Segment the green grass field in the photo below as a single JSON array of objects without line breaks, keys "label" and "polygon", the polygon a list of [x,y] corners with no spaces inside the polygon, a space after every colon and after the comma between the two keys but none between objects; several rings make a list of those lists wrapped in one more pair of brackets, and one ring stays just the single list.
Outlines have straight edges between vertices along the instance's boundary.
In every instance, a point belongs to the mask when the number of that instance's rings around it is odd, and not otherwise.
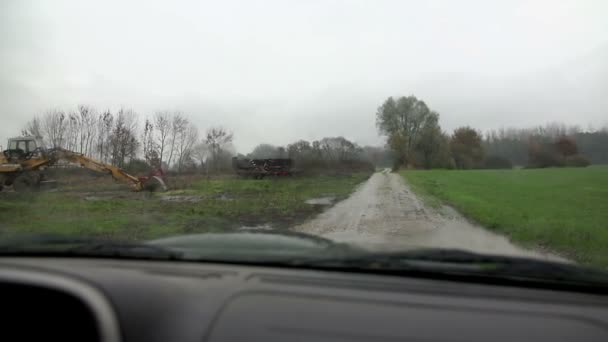
[{"label": "green grass field", "polygon": [[325,196],[333,196],[339,199],[346,197],[355,189],[356,185],[368,178],[369,174],[354,174],[345,176],[301,177],[257,180],[232,178],[211,180],[199,179],[188,185],[187,190],[176,190],[163,193],[134,193],[122,184],[109,184],[110,190],[107,185],[88,182],[82,185],[71,185],[61,188],[56,192],[41,192],[28,194],[0,193],[0,234],[42,232],[125,239],[146,239],[178,234],[217,231],[245,226],[252,226],[270,223],[277,229],[303,221],[321,211],[321,207],[304,203],[308,199]]},{"label": "green grass field", "polygon": [[449,204],[487,228],[509,236],[513,240],[525,246],[546,248],[582,263],[605,267],[608,267],[608,166],[596,166],[587,168],[571,168],[451,171],[447,170],[417,171],[403,171],[402,175],[407,179],[414,191],[422,195],[423,199],[432,205],[437,205],[439,201]]}]

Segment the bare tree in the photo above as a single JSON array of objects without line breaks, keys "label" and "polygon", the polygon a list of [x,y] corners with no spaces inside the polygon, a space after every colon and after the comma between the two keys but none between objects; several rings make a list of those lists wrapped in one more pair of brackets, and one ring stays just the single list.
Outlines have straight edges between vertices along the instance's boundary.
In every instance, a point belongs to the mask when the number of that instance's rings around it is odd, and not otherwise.
[{"label": "bare tree", "polygon": [[97,121],[97,148],[99,159],[105,162],[109,161],[108,160],[109,152],[109,144],[114,118],[111,112],[108,110],[98,116]]},{"label": "bare tree", "polygon": [[171,130],[171,123],[170,114],[165,111],[163,112],[156,112],[154,119],[154,123],[155,129],[158,134],[155,135],[155,142],[158,147],[159,155],[159,161],[160,165],[162,165],[166,151],[169,137]]},{"label": "bare tree", "polygon": [[136,137],[137,125],[136,114],[131,110],[127,110],[121,109],[118,113],[112,132],[110,143],[111,163],[120,167],[124,167],[127,161],[135,157],[139,146],[139,142]]},{"label": "bare tree", "polygon": [[356,155],[360,150],[358,146],[352,142],[348,140],[343,137],[330,137],[324,138],[320,141],[320,147],[324,154],[325,159],[330,160],[336,160],[341,161],[355,159]]},{"label": "bare tree", "polygon": [[85,105],[79,105],[74,117],[75,129],[76,127],[75,136],[77,139],[77,146],[78,152],[91,156],[92,152],[91,146],[96,132],[96,128],[95,121],[96,117],[94,109],[92,107]]},{"label": "bare tree", "polygon": [[171,124],[169,148],[169,155],[167,161],[168,166],[171,166],[172,159],[177,147],[177,142],[178,136],[180,136],[187,127],[188,121],[183,117],[181,113],[174,113],[171,119]]},{"label": "bare tree", "polygon": [[184,166],[185,162],[192,159],[192,149],[194,145],[198,139],[198,130],[196,126],[191,123],[186,122],[186,127],[178,132],[177,143],[176,141],[177,164],[178,171],[182,171]]},{"label": "bare tree", "polygon": [[160,155],[159,151],[158,146],[154,138],[154,126],[151,120],[145,119],[144,130],[142,137],[142,143],[144,159],[151,165],[158,167],[162,167]]},{"label": "bare tree", "polygon": [[217,127],[207,130],[206,138],[205,142],[209,149],[211,153],[213,165],[217,173],[219,166],[219,161],[222,151],[226,146],[232,143],[233,139],[233,134],[225,129],[221,127]]},{"label": "bare tree", "polygon": [[80,125],[78,113],[74,112],[69,112],[68,117],[66,131],[66,144],[65,148],[69,150],[76,151],[78,150],[78,141]]},{"label": "bare tree", "polygon": [[24,135],[28,135],[35,136],[44,140],[44,137],[42,129],[42,124],[41,119],[37,116],[32,119],[26,123],[26,124],[22,130],[22,134]]},{"label": "bare tree", "polygon": [[287,146],[287,150],[289,158],[297,159],[302,160],[300,159],[310,158],[312,153],[312,148],[311,144],[307,141],[303,140],[299,140]]},{"label": "bare tree", "polygon": [[204,140],[203,140],[193,146],[192,151],[192,156],[194,160],[198,162],[200,166],[203,166],[206,162],[210,154],[210,151],[207,145]]},{"label": "bare tree", "polygon": [[66,123],[67,117],[64,111],[57,110],[48,110],[44,115],[41,124],[41,128],[42,134],[47,143],[52,147],[63,147],[65,142],[65,133],[67,124]]}]

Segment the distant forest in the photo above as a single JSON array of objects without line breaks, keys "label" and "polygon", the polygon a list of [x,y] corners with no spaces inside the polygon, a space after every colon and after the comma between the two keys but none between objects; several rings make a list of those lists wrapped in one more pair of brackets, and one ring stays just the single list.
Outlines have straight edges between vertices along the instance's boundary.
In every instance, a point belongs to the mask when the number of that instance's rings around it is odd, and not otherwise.
[{"label": "distant forest", "polygon": [[608,127],[598,130],[583,131],[578,126],[567,126],[558,122],[532,128],[504,128],[483,133],[475,128],[468,126],[458,127],[451,133],[443,131],[439,122],[440,115],[421,100],[412,95],[386,99],[376,112],[376,122],[379,133],[387,138],[387,147],[393,151],[394,160],[393,169],[404,167],[410,168],[487,169],[522,167],[536,168],[551,167],[583,167],[593,164],[608,164]]},{"label": "distant forest", "polygon": [[575,126],[568,127],[563,124],[554,123],[541,127],[524,129],[510,128],[489,131],[484,136],[483,145],[487,155],[495,155],[506,159],[510,161],[515,165],[524,166],[529,164],[531,149],[536,144],[550,144],[555,142],[561,137],[569,137],[573,139],[580,155],[585,157],[593,164],[608,164],[608,127],[598,130],[588,131],[584,131]]}]

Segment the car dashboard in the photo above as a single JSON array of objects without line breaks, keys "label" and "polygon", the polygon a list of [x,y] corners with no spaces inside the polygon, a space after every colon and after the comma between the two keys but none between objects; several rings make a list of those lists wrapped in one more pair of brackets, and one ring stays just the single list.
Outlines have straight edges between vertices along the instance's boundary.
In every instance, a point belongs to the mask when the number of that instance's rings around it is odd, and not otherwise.
[{"label": "car dashboard", "polygon": [[319,270],[255,266],[232,264],[81,258],[5,257],[0,260],[0,284],[3,309],[4,334],[17,334],[18,339],[25,340],[33,334],[39,334],[49,340],[132,341],[395,341],[608,341],[608,297],[602,295],[429,279]]}]

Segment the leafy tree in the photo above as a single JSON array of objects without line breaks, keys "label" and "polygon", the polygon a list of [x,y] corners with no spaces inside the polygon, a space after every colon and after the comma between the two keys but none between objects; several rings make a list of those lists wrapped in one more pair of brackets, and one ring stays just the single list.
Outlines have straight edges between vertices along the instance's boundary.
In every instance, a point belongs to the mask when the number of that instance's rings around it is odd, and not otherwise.
[{"label": "leafy tree", "polygon": [[275,145],[267,144],[263,143],[256,146],[248,156],[251,159],[261,159],[276,158],[280,158],[280,153],[278,147],[274,146]]},{"label": "leafy tree", "polygon": [[450,141],[450,148],[456,167],[460,169],[468,169],[480,166],[484,156],[484,152],[481,143],[481,136],[477,131],[472,128],[467,126],[468,127],[461,127],[455,130]]},{"label": "leafy tree", "polygon": [[436,113],[432,113],[421,130],[418,140],[415,147],[417,162],[426,169],[441,167],[446,168],[450,167],[450,162],[451,158],[449,148],[449,139],[442,131],[438,123],[438,116]]},{"label": "leafy tree", "polygon": [[319,145],[321,149],[323,158],[326,160],[335,160],[340,161],[357,159],[357,154],[361,152],[359,146],[343,137],[327,137],[319,140]]},{"label": "leafy tree", "polygon": [[575,140],[572,138],[565,136],[561,136],[563,137],[558,138],[556,142],[555,143],[555,147],[557,151],[561,156],[566,157],[576,155],[578,152],[578,148]]},{"label": "leafy tree", "polygon": [[413,153],[420,137],[421,131],[426,125],[428,121],[438,121],[438,114],[430,110],[426,104],[414,96],[401,97],[396,100],[390,96],[378,109],[376,115],[376,122],[379,132],[388,137],[388,145],[396,152],[397,158],[396,162],[397,166],[410,164],[412,161]]},{"label": "leafy tree", "polygon": [[289,158],[302,160],[300,159],[312,158],[312,148],[311,144],[307,141],[303,140],[299,140],[287,146],[287,153]]}]

